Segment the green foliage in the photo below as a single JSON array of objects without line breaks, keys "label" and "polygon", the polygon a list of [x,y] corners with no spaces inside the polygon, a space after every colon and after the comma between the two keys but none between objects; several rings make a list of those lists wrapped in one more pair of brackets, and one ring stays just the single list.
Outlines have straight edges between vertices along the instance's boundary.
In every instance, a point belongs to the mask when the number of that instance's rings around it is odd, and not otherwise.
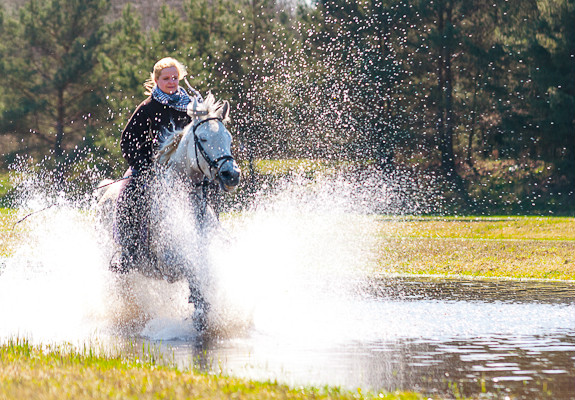
[{"label": "green foliage", "polygon": [[[302,2],[292,8],[276,0],[186,0],[175,9],[165,4],[155,8],[156,22],[150,27],[142,27],[137,8],[128,4],[120,16],[110,15],[110,0],[29,0],[0,9],[0,72],[6,79],[0,90],[0,138],[5,166],[24,156],[34,161],[50,155],[58,162],[93,164],[118,176],[124,164],[118,145],[121,131],[136,106],[144,97],[143,84],[157,59],[171,55],[187,65],[191,84],[204,93],[208,91],[231,102],[237,157],[246,161],[252,173],[257,158],[308,158],[376,163],[384,173],[411,166],[406,160],[424,160],[417,168],[426,173],[442,175],[461,206],[487,205],[495,210],[513,212],[532,199],[543,199],[536,206],[564,213],[575,212],[575,66],[573,62],[575,37],[575,6],[572,0],[486,1],[443,0],[432,2],[423,1],[375,0],[364,1],[322,0],[311,5]],[[541,161],[552,173],[535,188],[536,178],[511,177],[513,184],[499,185],[496,170],[486,173],[480,168],[489,164],[535,165]],[[499,186],[507,198],[504,203],[485,201],[492,195],[484,188]]]},{"label": "green foliage", "polygon": [[[63,157],[65,149],[76,145],[92,122],[102,99],[103,75],[98,63],[98,56],[108,38],[108,33],[103,17],[109,6],[109,0],[58,0],[42,1],[30,0],[19,9],[19,16],[8,28],[6,33],[12,37],[19,51],[17,55],[13,54],[5,64],[4,74],[6,78],[5,95],[19,100],[8,104],[3,109],[2,127],[9,132],[29,132],[28,137],[33,136],[48,144],[57,158]],[[35,141],[27,140],[29,147],[35,147]]]}]

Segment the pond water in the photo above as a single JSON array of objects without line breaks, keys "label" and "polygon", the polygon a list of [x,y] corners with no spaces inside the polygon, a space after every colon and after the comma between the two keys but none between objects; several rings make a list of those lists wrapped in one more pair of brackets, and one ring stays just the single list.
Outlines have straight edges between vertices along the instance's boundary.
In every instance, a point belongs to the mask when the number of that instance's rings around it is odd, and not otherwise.
[{"label": "pond water", "polygon": [[163,357],[185,368],[195,367],[212,372],[263,380],[270,380],[293,385],[334,385],[353,390],[410,390],[453,398],[462,395],[476,398],[575,399],[575,282],[461,279],[384,275],[376,277],[361,266],[370,265],[379,226],[370,225],[372,218],[343,213],[336,215],[333,207],[324,212],[290,211],[282,202],[276,211],[254,213],[245,221],[231,220],[226,225],[236,241],[220,243],[213,255],[214,279],[218,284],[214,299],[213,329],[205,335],[198,335],[193,328],[186,284],[148,280],[135,274],[122,283],[108,270],[109,257],[102,251],[101,234],[87,215],[74,209],[52,209],[27,221],[28,232],[11,257],[0,261],[0,342],[12,337],[26,337],[38,343],[100,343],[121,350],[142,342],[160,351]]},{"label": "pond water", "polygon": [[413,390],[428,394],[478,396],[487,398],[548,399],[575,399],[575,283],[479,280],[397,277],[388,277],[362,284],[358,295],[321,304],[294,304],[292,316],[279,316],[272,323],[267,316],[260,321],[254,316],[254,326],[240,337],[214,339],[198,337],[157,342],[169,357],[174,358],[182,367],[194,365],[209,371],[257,379],[275,380],[293,385],[336,385],[351,389],[388,390]]}]

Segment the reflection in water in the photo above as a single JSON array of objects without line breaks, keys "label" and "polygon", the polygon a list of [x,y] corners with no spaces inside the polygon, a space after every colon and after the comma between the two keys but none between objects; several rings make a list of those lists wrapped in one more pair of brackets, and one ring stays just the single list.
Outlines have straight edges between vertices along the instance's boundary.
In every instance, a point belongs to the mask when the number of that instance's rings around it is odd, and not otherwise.
[{"label": "reflection in water", "polygon": [[198,341],[174,341],[164,344],[183,366],[191,366],[190,361],[196,358],[196,365],[206,369],[250,378],[276,380],[290,384],[337,385],[349,388],[361,387],[373,390],[416,390],[424,393],[473,396],[486,392],[520,398],[572,399],[575,395],[575,283],[466,280],[396,277],[371,283],[366,295],[344,303],[333,303],[339,308],[336,319],[322,313],[326,311],[321,304],[307,305],[318,313],[295,334],[285,326],[280,328],[256,324],[254,330],[243,337],[215,340],[205,343],[198,349]]},{"label": "reflection in water", "polygon": [[550,304],[554,303],[563,304],[569,304],[575,301],[575,289],[572,284],[553,281],[514,280],[512,281],[500,279],[483,280],[447,279],[438,279],[434,277],[422,277],[414,278],[397,276],[399,277],[377,280],[374,285],[364,284],[364,291],[378,298],[394,297],[404,299],[432,299],[464,301],[502,302],[507,303],[537,302]]}]

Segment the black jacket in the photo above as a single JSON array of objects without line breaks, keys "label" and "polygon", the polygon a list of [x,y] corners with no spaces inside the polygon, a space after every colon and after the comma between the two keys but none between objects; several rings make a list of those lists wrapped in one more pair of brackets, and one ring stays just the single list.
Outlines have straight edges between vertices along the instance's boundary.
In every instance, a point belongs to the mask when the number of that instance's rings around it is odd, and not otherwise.
[{"label": "black jacket", "polygon": [[151,97],[147,97],[137,108],[131,117],[123,131],[120,144],[123,155],[129,165],[136,173],[142,171],[149,169],[153,161],[153,155],[157,148],[159,136],[165,133],[166,130],[182,129],[191,122],[191,118],[184,112],[178,111],[170,107],[163,105]]}]

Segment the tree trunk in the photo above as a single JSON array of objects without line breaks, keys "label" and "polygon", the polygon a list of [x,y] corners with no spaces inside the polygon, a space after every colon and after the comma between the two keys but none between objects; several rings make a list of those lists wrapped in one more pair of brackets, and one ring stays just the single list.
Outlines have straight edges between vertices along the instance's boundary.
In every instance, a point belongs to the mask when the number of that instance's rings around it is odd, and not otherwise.
[{"label": "tree trunk", "polygon": [[[444,40],[440,40],[437,61],[437,81],[438,89],[437,104],[436,127],[436,134],[438,146],[441,157],[441,165],[444,170],[444,155],[446,150],[445,137],[445,61],[444,57],[445,55]],[[443,3],[440,1],[437,18],[437,24],[438,34],[444,39],[445,27]]]},{"label": "tree trunk", "polygon": [[438,31],[442,39],[441,40],[438,63],[438,86],[439,92],[437,130],[437,134],[439,139],[439,148],[441,155],[441,168],[446,178],[454,187],[467,207],[471,206],[471,200],[465,186],[465,182],[458,173],[456,168],[453,135],[454,137],[453,84],[453,76],[451,68],[451,59],[453,51],[451,47],[452,39],[451,35],[453,4],[450,0],[444,3],[440,2],[438,14]]},{"label": "tree trunk", "polygon": [[57,94],[57,110],[56,133],[56,138],[55,145],[54,149],[55,157],[58,158],[62,157],[63,153],[63,147],[62,147],[64,132],[64,115],[65,111],[64,102],[64,93],[62,89],[60,89]]},{"label": "tree trunk", "polygon": [[[473,99],[472,108],[471,113],[472,111],[472,116],[469,133],[466,158],[466,162],[470,167],[474,168],[472,159],[473,149],[472,149],[475,132],[477,117],[477,90],[478,86],[477,82],[474,82]],[[476,78],[479,79],[479,77]]]},{"label": "tree trunk", "polygon": [[439,87],[442,98],[440,112],[441,117],[440,121],[441,129],[439,138],[440,142],[441,160],[442,169],[449,176],[455,173],[455,164],[453,146],[453,128],[454,124],[453,117],[453,93],[451,63],[451,57],[452,51],[449,37],[447,37],[447,26],[450,26],[452,22],[452,5],[448,4],[444,11],[441,7],[438,21],[440,32],[444,40],[440,49],[439,72]]}]

